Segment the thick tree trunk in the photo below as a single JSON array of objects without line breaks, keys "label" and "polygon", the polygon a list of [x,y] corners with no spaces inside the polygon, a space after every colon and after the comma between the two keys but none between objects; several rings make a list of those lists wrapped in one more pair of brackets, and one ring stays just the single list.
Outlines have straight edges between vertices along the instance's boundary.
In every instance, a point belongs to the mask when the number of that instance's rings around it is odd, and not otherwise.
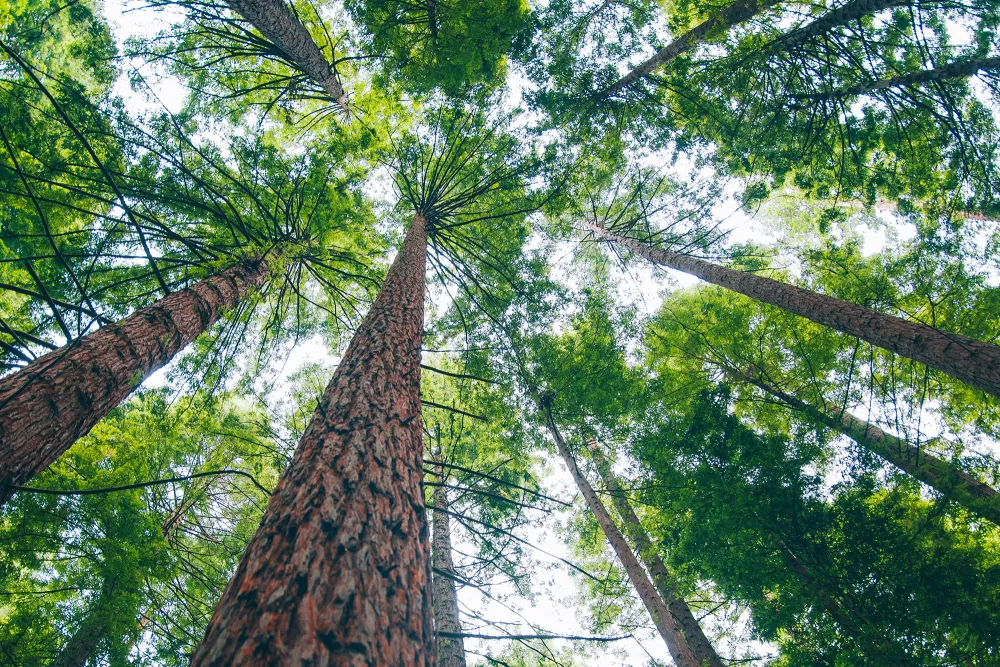
[{"label": "thick tree trunk", "polygon": [[625,541],[624,537],[614,523],[602,502],[578,467],[559,430],[545,401],[539,400],[539,408],[543,411],[549,431],[559,451],[587,504],[622,564],[633,586],[649,613],[671,656],[678,667],[703,667],[700,658],[688,641],[683,623],[672,615],[664,599],[660,597],[649,577]]},{"label": "thick tree trunk", "polygon": [[423,215],[415,215],[403,244],[369,313],[360,325],[302,437],[294,457],[269,502],[265,516],[215,610],[204,639],[193,657],[192,666],[294,665],[434,665],[429,546],[422,485],[422,433],[419,393],[427,235]]},{"label": "thick tree trunk", "polygon": [[[447,477],[439,466],[436,471],[440,486],[436,487],[433,496],[433,505],[441,510],[435,513],[432,522],[433,603],[435,631],[459,635],[463,631],[460,624],[454,565],[452,554],[450,518],[447,512],[449,506],[445,484]],[[443,637],[438,634],[436,643],[439,667],[467,667],[463,638],[452,636]]]},{"label": "thick tree trunk", "polygon": [[608,232],[596,224],[587,222],[587,226],[604,239],[612,241],[653,262],[698,277],[711,283],[778,307],[900,355],[930,366],[985,392],[1000,397],[1000,347],[961,335],[942,332],[922,324],[883,314],[862,306],[760,276],[727,268],[696,258],[649,246],[640,242]]},{"label": "thick tree trunk", "polygon": [[756,386],[794,409],[803,413],[813,420],[845,435],[890,463],[936,490],[948,499],[993,522],[1000,526],[1000,502],[996,490],[945,460],[928,453],[898,438],[838,407],[818,407],[780,389],[767,381],[762,374],[751,369],[739,370],[726,366],[726,372],[733,378]]},{"label": "thick tree trunk", "polygon": [[145,379],[168,362],[182,349],[266,280],[270,270],[270,260],[261,259],[242,263],[201,281],[187,289],[173,293],[114,324],[87,335],[37,359],[16,373],[0,380],[0,506],[10,498],[12,487],[24,484],[55,460],[111,410],[118,405]]},{"label": "thick tree trunk", "polygon": [[84,667],[89,658],[93,655],[99,643],[106,633],[106,628],[103,616],[95,618],[89,618],[85,620],[51,663],[48,667]]},{"label": "thick tree trunk", "polygon": [[632,69],[599,94],[601,98],[611,97],[617,95],[626,88],[684,53],[694,49],[713,33],[726,31],[762,13],[777,2],[777,0],[738,0],[675,39],[652,56]]},{"label": "thick tree trunk", "polygon": [[903,74],[898,76],[828,92],[805,95],[799,97],[815,100],[837,99],[857,95],[868,94],[887,89],[911,86],[949,79],[971,77],[981,71],[987,70],[994,71],[1000,70],[1000,57],[960,60],[936,68]]},{"label": "thick tree trunk", "polygon": [[632,508],[608,462],[603,456],[596,442],[592,442],[589,447],[592,458],[600,474],[624,525],[624,532],[632,542],[662,599],[666,602],[669,612],[680,625],[685,639],[690,646],[700,665],[707,667],[723,667],[723,663],[686,602],[678,595],[676,583]]},{"label": "thick tree trunk", "polygon": [[332,99],[346,110],[347,104],[345,92],[332,67],[308,31],[284,0],[226,0],[230,8],[248,21],[263,35],[280,49],[290,61],[294,63],[329,94]]}]

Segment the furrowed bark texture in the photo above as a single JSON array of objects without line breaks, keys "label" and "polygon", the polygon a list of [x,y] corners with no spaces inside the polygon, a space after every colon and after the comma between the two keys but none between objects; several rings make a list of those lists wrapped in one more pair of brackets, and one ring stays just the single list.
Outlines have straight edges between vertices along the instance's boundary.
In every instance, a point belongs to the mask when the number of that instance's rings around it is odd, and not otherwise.
[{"label": "furrowed bark texture", "polygon": [[768,278],[723,267],[703,260],[654,247],[609,232],[589,221],[586,225],[604,239],[612,241],[651,261],[700,278],[706,281],[780,308],[855,337],[879,347],[937,369],[987,393],[1000,397],[1000,346],[956,334],[942,332],[922,324],[883,314],[865,307]]},{"label": "furrowed bark texture", "polygon": [[290,61],[294,63],[329,94],[341,107],[347,108],[345,93],[334,72],[332,67],[308,31],[284,0],[227,0],[229,7],[248,21],[265,37],[279,48]]},{"label": "furrowed bark texture", "polygon": [[607,510],[577,465],[556,424],[548,407],[540,402],[540,407],[545,414],[547,426],[559,452],[594,516],[625,569],[630,581],[649,613],[671,656],[678,667],[702,667],[700,659],[687,640],[682,623],[673,616],[640,563],[627,544],[622,534],[612,520]]},{"label": "furrowed bark texture", "polygon": [[260,259],[242,263],[201,281],[189,288],[173,293],[114,324],[100,329],[39,358],[16,373],[0,380],[0,506],[10,498],[13,486],[23,485],[55,460],[111,410],[122,402],[140,383],[211,326],[223,313],[237,305],[250,291],[259,287],[269,275],[269,260]]},{"label": "furrowed bark texture", "polygon": [[[434,506],[443,510],[435,513],[432,522],[433,605],[435,629],[438,633],[447,632],[453,635],[462,633],[455,580],[456,575],[452,554],[450,517],[447,513],[449,506],[445,484],[446,478],[442,468],[438,467],[436,473],[441,486],[437,487],[432,495]],[[463,638],[452,636],[443,637],[439,635],[436,642],[439,667],[467,667]]]},{"label": "furrowed bark texture", "polygon": [[832,99],[870,93],[891,88],[903,87],[956,78],[970,77],[981,71],[988,70],[995,71],[1000,69],[1000,57],[956,61],[936,68],[909,73],[865,84],[845,88],[827,93],[820,93],[803,96],[812,99]]},{"label": "furrowed bark texture", "polygon": [[600,97],[610,97],[618,94],[626,88],[682,54],[695,48],[705,40],[707,36],[715,32],[728,30],[760,14],[776,3],[778,0],[738,0],[674,40],[645,61],[635,67],[602,92]]},{"label": "furrowed bark texture", "polygon": [[205,637],[192,659],[192,666],[293,665],[435,665],[430,583],[430,557],[422,487],[422,432],[419,393],[426,253],[425,219],[416,214],[376,300],[359,327],[301,439],[293,459],[270,500],[263,519],[214,612]]},{"label": "furrowed bark texture", "polygon": [[890,463],[936,490],[947,498],[965,507],[971,511],[1000,525],[1000,500],[996,490],[945,460],[928,453],[835,406],[830,410],[816,406],[778,388],[751,370],[742,371],[727,367],[727,373],[733,378],[756,386],[794,409],[804,413],[813,420],[845,435]]},{"label": "furrowed bark texture", "polygon": [[723,667],[723,663],[717,654],[685,600],[678,595],[676,583],[660,557],[623,491],[607,460],[603,456],[596,442],[592,442],[589,448],[594,462],[623,522],[624,532],[632,542],[642,561],[650,575],[655,586],[673,618],[680,624],[685,640],[691,648],[700,665],[715,667]]}]

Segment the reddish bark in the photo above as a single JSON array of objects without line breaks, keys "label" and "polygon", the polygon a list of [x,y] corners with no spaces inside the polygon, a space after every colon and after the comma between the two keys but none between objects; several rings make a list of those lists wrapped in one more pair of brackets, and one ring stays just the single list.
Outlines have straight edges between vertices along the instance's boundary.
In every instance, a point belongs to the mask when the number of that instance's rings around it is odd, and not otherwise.
[{"label": "reddish bark", "polygon": [[441,486],[436,487],[433,496],[433,505],[440,510],[434,514],[432,525],[433,604],[435,628],[437,633],[449,633],[449,636],[437,636],[437,655],[440,667],[467,667],[463,638],[455,636],[462,633],[460,621],[452,551],[450,518],[448,514],[449,504],[445,485],[447,478],[442,467],[438,466],[435,473]]},{"label": "reddish bark", "polygon": [[752,298],[778,307],[900,355],[930,366],[985,392],[1000,397],[1000,346],[956,334],[943,332],[922,324],[887,315],[862,306],[761,276],[731,269],[689,256],[654,247],[609,232],[588,221],[587,226],[603,238],[612,241],[653,262],[693,275],[709,282]]},{"label": "reddish bark", "polygon": [[308,31],[284,0],[227,0],[231,9],[245,18],[263,35],[280,49],[290,61],[294,62],[298,67],[319,85],[341,106],[346,109],[347,105],[345,92],[336,75],[334,70]]},{"label": "reddish bark", "polygon": [[646,572],[628,546],[623,536],[611,518],[604,505],[578,467],[555,422],[546,402],[539,399],[539,407],[544,412],[547,426],[559,452],[594,516],[626,571],[630,581],[650,615],[671,656],[678,667],[703,667],[699,657],[687,640],[682,623],[672,615],[665,602],[658,593]]},{"label": "reddish bark", "polygon": [[625,533],[633,543],[635,549],[650,575],[660,596],[664,600],[671,615],[680,625],[685,640],[698,660],[697,664],[707,667],[723,667],[723,663],[684,599],[678,595],[676,583],[632,508],[609,464],[601,452],[596,442],[592,442],[590,446],[591,457],[597,468],[623,523]]},{"label": "reddish bark", "polygon": [[750,369],[742,371],[726,366],[727,373],[735,379],[752,384],[778,399],[790,407],[803,413],[815,421],[847,436],[863,447],[933,488],[947,498],[1000,526],[1000,502],[996,490],[945,460],[928,453],[884,431],[877,426],[860,419],[840,407],[818,407],[780,389],[769,382],[760,373]]},{"label": "reddish bark", "polygon": [[626,88],[682,54],[695,48],[713,33],[728,30],[760,14],[776,3],[777,0],[738,0],[675,39],[652,56],[629,71],[601,93],[600,97],[604,98],[616,95]]},{"label": "reddish bark", "polygon": [[417,214],[375,302],[360,325],[300,441],[294,457],[269,502],[263,519],[215,610],[204,639],[193,657],[192,666],[285,665],[431,665],[435,664],[430,589],[429,547],[422,486],[422,434],[419,391],[426,253],[425,219]]},{"label": "reddish bark", "polygon": [[0,380],[0,506],[10,498],[12,487],[22,485],[54,461],[112,409],[118,405],[147,377],[166,363],[254,289],[260,286],[269,274],[269,261],[262,259],[242,263],[201,281],[187,289],[173,293],[114,324],[87,335],[39,358],[16,373]]}]

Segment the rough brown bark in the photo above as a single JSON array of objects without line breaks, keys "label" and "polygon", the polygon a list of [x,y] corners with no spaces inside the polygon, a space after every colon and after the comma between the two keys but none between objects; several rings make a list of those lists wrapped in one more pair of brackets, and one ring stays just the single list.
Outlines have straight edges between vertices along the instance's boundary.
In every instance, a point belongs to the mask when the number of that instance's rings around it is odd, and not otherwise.
[{"label": "rough brown bark", "polygon": [[274,44],[305,73],[319,85],[343,108],[347,108],[346,94],[334,70],[308,31],[284,0],[227,0],[231,9],[245,18],[263,35]]},{"label": "rough brown bark", "polygon": [[900,355],[930,366],[985,392],[1000,397],[1000,346],[957,334],[942,332],[922,324],[883,314],[865,307],[768,278],[727,268],[689,256],[654,247],[609,232],[589,221],[586,225],[600,236],[616,243],[653,262],[693,275],[711,283],[778,307]]},{"label": "rough brown bark", "polygon": [[881,80],[828,92],[800,96],[813,100],[833,99],[876,92],[885,89],[910,86],[949,79],[970,77],[981,71],[988,70],[995,71],[1000,69],[1000,57],[960,60],[939,67],[900,75]]},{"label": "rough brown bark", "polygon": [[460,621],[452,551],[450,518],[447,512],[449,505],[445,484],[447,479],[442,467],[438,466],[435,473],[441,486],[436,487],[432,497],[434,506],[442,511],[435,512],[432,523],[433,604],[435,629],[438,633],[450,633],[448,637],[437,636],[437,656],[440,667],[467,667],[463,638],[454,636],[462,633]]},{"label": "rough brown bark", "polygon": [[700,659],[687,640],[682,623],[673,616],[640,563],[627,544],[622,534],[614,523],[602,502],[578,467],[555,422],[547,403],[539,399],[539,407],[545,415],[546,424],[559,452],[594,516],[626,571],[630,581],[649,613],[671,656],[678,667],[701,667]]},{"label": "rough brown bark", "polygon": [[105,591],[100,597],[94,609],[89,611],[90,617],[85,620],[51,663],[48,667],[83,667],[94,652],[106,632],[105,616],[107,612],[103,608],[107,601],[107,595]]},{"label": "rough brown bark", "polygon": [[682,54],[695,48],[700,44],[712,33],[730,29],[760,14],[776,3],[778,0],[738,0],[675,39],[646,60],[635,67],[601,92],[600,97],[604,98],[616,95],[626,88]]},{"label": "rough brown bark", "polygon": [[403,244],[369,313],[364,318],[324,393],[290,465],[269,502],[264,518],[215,610],[204,639],[193,657],[192,666],[287,665],[434,665],[429,546],[422,485],[422,433],[419,392],[426,254],[425,219],[415,215]]},{"label": "rough brown bark", "polygon": [[796,410],[802,412],[813,420],[845,435],[890,463],[936,490],[947,498],[1000,526],[1000,502],[996,490],[945,460],[928,453],[898,438],[838,407],[816,406],[782,390],[769,382],[760,373],[750,369],[740,370],[726,366],[726,373],[735,379],[754,385]]},{"label": "rough brown bark", "polygon": [[593,460],[609,493],[623,523],[625,533],[632,542],[635,549],[650,575],[655,586],[673,618],[680,624],[685,639],[700,664],[707,667],[723,667],[723,663],[684,599],[678,595],[676,583],[632,508],[615,475],[596,442],[591,442],[589,449]]},{"label": "rough brown bark", "polygon": [[12,487],[22,485],[50,464],[131,393],[147,377],[166,363],[254,289],[260,286],[269,274],[269,260],[260,259],[242,263],[201,281],[187,289],[173,293],[114,324],[87,335],[37,359],[16,373],[0,380],[0,506],[10,498]]}]

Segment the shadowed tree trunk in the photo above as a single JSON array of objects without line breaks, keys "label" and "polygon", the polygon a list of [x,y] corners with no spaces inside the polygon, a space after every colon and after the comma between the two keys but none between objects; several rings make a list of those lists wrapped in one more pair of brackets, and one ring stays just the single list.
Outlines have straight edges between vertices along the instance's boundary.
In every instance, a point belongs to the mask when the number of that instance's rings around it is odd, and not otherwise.
[{"label": "shadowed tree trunk", "polygon": [[549,431],[559,451],[588,506],[625,569],[631,583],[649,613],[671,656],[678,667],[701,667],[699,656],[688,642],[682,622],[673,616],[640,563],[627,544],[622,534],[614,523],[602,502],[578,467],[553,418],[548,403],[544,397],[536,398],[540,409],[544,414]]},{"label": "shadowed tree trunk", "polygon": [[435,628],[436,632],[451,633],[446,637],[438,636],[436,642],[439,667],[467,667],[463,638],[454,636],[462,633],[460,621],[452,551],[450,518],[447,512],[449,506],[445,484],[447,479],[442,466],[437,466],[436,473],[440,486],[435,488],[432,498],[434,506],[439,509],[434,515],[432,523],[433,604]]},{"label": "shadowed tree trunk", "polygon": [[625,533],[632,542],[662,599],[666,602],[669,612],[680,625],[685,639],[696,656],[699,665],[706,667],[722,667],[723,663],[717,654],[685,600],[678,595],[676,584],[631,506],[608,462],[604,457],[597,443],[592,440],[589,449],[593,460],[609,493],[623,523]]},{"label": "shadowed tree trunk", "polygon": [[910,359],[926,364],[987,393],[1000,397],[1000,346],[995,345],[957,334],[942,332],[923,324],[880,313],[865,307],[768,278],[728,268],[689,256],[654,247],[610,232],[588,221],[587,226],[602,238],[612,241],[653,262],[683,272],[765,303],[773,305]]},{"label": "shadowed tree trunk", "polygon": [[284,0],[226,0],[231,9],[247,20],[305,73],[326,91],[332,99],[346,110],[347,104],[345,92],[332,67],[308,31]]},{"label": "shadowed tree trunk", "polygon": [[803,413],[813,420],[847,436],[865,448],[934,489],[950,500],[995,523],[1000,526],[1000,502],[996,490],[945,460],[928,453],[898,438],[838,407],[818,407],[780,389],[763,378],[762,374],[751,369],[742,371],[726,366],[725,370],[730,377],[756,386],[794,409]]},{"label": "shadowed tree trunk", "polygon": [[105,636],[108,611],[107,607],[113,594],[113,586],[106,586],[101,593],[93,608],[88,610],[88,616],[81,624],[56,657],[48,667],[83,667],[87,661],[93,654],[101,640]]},{"label": "shadowed tree trunk", "polygon": [[205,637],[192,659],[193,667],[260,665],[433,665],[435,661],[431,603],[429,546],[422,485],[422,432],[419,393],[427,235],[423,215],[416,214],[376,300],[358,328],[299,443],[293,459],[270,500],[263,519],[214,612]]},{"label": "shadowed tree trunk", "polygon": [[890,667],[909,667],[909,661],[898,645],[887,637],[849,600],[840,602],[829,594],[824,586],[775,532],[766,529],[771,540],[786,562],[797,574],[805,585],[819,601],[823,608],[845,633],[878,656],[878,664],[886,665]]},{"label": "shadowed tree trunk", "polygon": [[985,58],[956,61],[936,68],[904,74],[889,78],[827,92],[799,96],[797,97],[814,100],[834,99],[851,96],[871,93],[892,88],[903,87],[957,78],[971,77],[984,70],[995,71],[1000,70],[1000,57]]},{"label": "shadowed tree trunk", "polygon": [[55,460],[153,373],[217,321],[222,314],[242,301],[250,291],[261,286],[270,274],[272,260],[261,259],[244,262],[163,298],[114,324],[102,328],[38,358],[14,374],[0,380],[0,506],[9,499],[15,486],[23,485]]},{"label": "shadowed tree trunk", "polygon": [[778,0],[738,0],[675,39],[652,56],[635,67],[600,93],[599,97],[604,98],[613,96],[677,57],[697,47],[712,33],[728,30],[760,14],[776,3]]},{"label": "shadowed tree trunk", "polygon": [[912,0],[851,0],[843,5],[830,11],[804,26],[792,30],[778,38],[777,43],[784,49],[788,49],[828,32],[838,26],[845,25],[859,20],[863,17],[892,7],[911,6],[917,4]]}]

